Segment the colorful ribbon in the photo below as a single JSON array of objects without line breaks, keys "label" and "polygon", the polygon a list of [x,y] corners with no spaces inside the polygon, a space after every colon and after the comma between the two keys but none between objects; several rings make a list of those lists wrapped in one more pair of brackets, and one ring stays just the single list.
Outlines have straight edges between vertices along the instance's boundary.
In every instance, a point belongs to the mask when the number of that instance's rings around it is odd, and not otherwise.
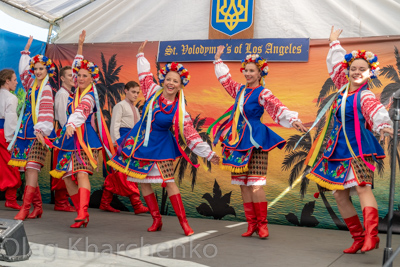
[{"label": "colorful ribbon", "polygon": [[[9,152],[12,148],[17,138],[22,121],[23,118],[25,114],[26,101],[24,101],[23,106],[20,113],[15,131],[13,138],[9,144],[7,148]],[[38,102],[37,107],[33,108],[35,104],[33,104],[31,99],[32,111],[32,118],[34,118],[34,113],[38,114],[39,113],[39,109],[41,94],[42,88],[43,88],[45,84],[47,84],[49,78],[47,74],[45,78],[42,82],[38,96]],[[32,87],[31,93],[31,97],[35,95],[35,91],[32,89],[37,87],[37,81],[36,78]],[[37,120],[36,114],[35,116],[36,118],[36,123],[33,119],[34,124],[36,124]],[[35,98],[34,96],[34,100],[36,100]]]},{"label": "colorful ribbon", "polygon": [[32,117],[34,125],[36,125],[38,118],[40,104],[42,96],[43,89],[46,84],[47,84],[49,77],[48,73],[42,82],[39,90],[39,91],[37,99],[38,101],[36,106],[36,100],[35,93],[37,86],[37,80],[35,77],[34,83],[32,87],[31,96],[31,101]]},{"label": "colorful ribbon", "polygon": [[[294,150],[296,149],[298,145],[305,136],[313,129],[324,116],[327,111],[331,108],[332,104],[334,101],[342,91],[349,87],[349,83],[348,83],[343,86],[338,91],[325,105],[319,113],[316,118],[316,119],[312,125],[306,133],[302,135],[300,139],[298,140],[293,149]],[[320,146],[318,149],[319,150]]]}]

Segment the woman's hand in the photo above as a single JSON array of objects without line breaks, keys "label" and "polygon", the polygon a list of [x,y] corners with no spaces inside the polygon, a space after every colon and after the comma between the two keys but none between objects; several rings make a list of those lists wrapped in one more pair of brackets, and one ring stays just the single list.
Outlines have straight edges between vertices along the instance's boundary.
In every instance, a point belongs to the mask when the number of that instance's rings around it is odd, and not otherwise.
[{"label": "woman's hand", "polygon": [[72,126],[67,126],[65,134],[67,136],[67,140],[68,139],[73,136],[75,132],[75,128],[71,127]]},{"label": "woman's hand", "polygon": [[329,40],[330,42],[337,41],[340,35],[343,31],[344,30],[340,29],[335,30],[334,27],[335,26],[332,26],[330,35]]},{"label": "woman's hand", "polygon": [[148,41],[146,39],[140,46],[138,50],[138,54],[141,53],[143,53],[144,49],[144,48],[146,45]]},{"label": "woman's hand", "polygon": [[84,30],[82,30],[82,32],[79,36],[78,45],[78,49],[77,53],[78,55],[82,55],[83,53],[83,46],[85,39],[86,35],[86,31]]},{"label": "woman's hand", "polygon": [[385,138],[385,136],[389,136],[388,135],[392,137],[393,139],[393,135],[394,133],[392,128],[386,128],[388,127],[381,129],[380,132],[380,141],[383,141]]},{"label": "woman's hand", "polygon": [[297,121],[292,123],[292,127],[299,131],[304,133],[308,131],[308,130],[301,122]]},{"label": "woman's hand", "polygon": [[26,45],[24,50],[27,51],[29,51],[31,45],[33,41],[33,36],[29,36],[29,38]]},{"label": "woman's hand", "polygon": [[37,132],[36,135],[37,140],[43,145],[41,146],[45,146],[45,141],[43,135],[39,132]]},{"label": "woman's hand", "polygon": [[212,163],[215,165],[219,165],[220,158],[219,157],[217,154],[214,154],[214,155],[210,161]]},{"label": "woman's hand", "polygon": [[225,46],[221,45],[219,47],[218,45],[217,51],[215,55],[215,60],[219,60],[221,56],[222,55],[225,48]]},{"label": "woman's hand", "polygon": [[79,45],[83,45],[83,44],[85,40],[86,35],[86,31],[84,30],[81,31],[83,32],[79,35],[79,39],[78,43]]}]

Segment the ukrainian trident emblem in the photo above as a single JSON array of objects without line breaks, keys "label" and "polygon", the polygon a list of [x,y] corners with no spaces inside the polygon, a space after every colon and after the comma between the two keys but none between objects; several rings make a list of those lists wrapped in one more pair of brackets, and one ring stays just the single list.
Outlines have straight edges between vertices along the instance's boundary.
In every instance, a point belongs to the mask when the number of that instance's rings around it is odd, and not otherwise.
[{"label": "ukrainian trident emblem", "polygon": [[254,0],[212,0],[211,22],[211,26],[216,30],[221,32],[227,35],[232,36],[238,33],[247,29],[252,25],[253,21],[253,10]]}]

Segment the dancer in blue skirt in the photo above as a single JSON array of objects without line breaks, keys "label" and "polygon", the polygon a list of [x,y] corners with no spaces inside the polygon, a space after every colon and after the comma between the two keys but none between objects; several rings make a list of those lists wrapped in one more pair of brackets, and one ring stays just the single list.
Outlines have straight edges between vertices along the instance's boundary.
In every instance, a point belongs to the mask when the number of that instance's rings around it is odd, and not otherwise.
[{"label": "dancer in blue skirt", "polygon": [[[151,186],[152,183],[162,183],[166,188],[173,207],[186,236],[194,233],[188,223],[179,190],[174,181],[173,161],[183,155],[190,164],[191,162],[179,145],[179,134],[193,152],[215,164],[219,163],[219,157],[213,152],[208,144],[203,141],[193,126],[192,120],[185,110],[185,104],[183,89],[188,83],[190,79],[189,73],[182,64],[170,63],[160,70],[159,75],[161,86],[154,83],[149,62],[144,58],[143,50],[147,41],[140,46],[137,61],[140,85],[146,100],[140,120],[130,132],[116,141],[122,150],[113,157],[108,164],[115,169],[128,175],[128,180],[140,183],[143,196],[153,218],[153,224],[147,231],[159,231],[162,227],[161,217],[155,195]],[[173,134],[170,130],[172,125],[174,129]]]}]

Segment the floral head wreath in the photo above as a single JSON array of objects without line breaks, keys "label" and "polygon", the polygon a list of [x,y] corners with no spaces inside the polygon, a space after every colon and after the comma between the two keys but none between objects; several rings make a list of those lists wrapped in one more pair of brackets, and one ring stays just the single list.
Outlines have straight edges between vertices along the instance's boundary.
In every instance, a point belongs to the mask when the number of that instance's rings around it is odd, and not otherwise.
[{"label": "floral head wreath", "polygon": [[52,62],[52,60],[45,56],[41,55],[35,55],[30,61],[30,73],[34,74],[34,67],[36,63],[40,63],[44,65],[46,67],[49,77],[52,77],[54,74],[55,70],[55,66]]},{"label": "floral head wreath", "polygon": [[346,75],[348,75],[350,67],[354,60],[360,58],[366,60],[370,68],[372,73],[370,78],[372,79],[377,77],[377,74],[379,70],[378,64],[379,65],[378,59],[376,55],[369,51],[362,50],[358,50],[358,51],[355,50],[350,53],[345,55],[345,59],[342,63],[343,68],[345,69]]},{"label": "floral head wreath", "polygon": [[164,67],[159,70],[159,79],[161,86],[163,86],[165,78],[168,72],[172,71],[176,71],[180,76],[183,86],[185,86],[189,83],[190,77],[190,75],[188,71],[182,64],[174,62],[170,63],[167,63]]},{"label": "floral head wreath", "polygon": [[242,60],[242,65],[240,69],[241,72],[244,73],[245,67],[248,63],[252,62],[256,64],[256,65],[259,69],[261,73],[261,77],[266,77],[264,76],[268,75],[269,69],[266,58],[265,60],[257,54],[248,54],[244,60]]},{"label": "floral head wreath", "polygon": [[99,69],[97,65],[96,65],[92,62],[90,62],[84,59],[85,60],[80,61],[76,61],[75,65],[73,67],[73,72],[77,74],[78,73],[80,69],[84,69],[88,70],[92,77],[95,84],[97,84],[99,80],[100,76],[99,75]]}]

